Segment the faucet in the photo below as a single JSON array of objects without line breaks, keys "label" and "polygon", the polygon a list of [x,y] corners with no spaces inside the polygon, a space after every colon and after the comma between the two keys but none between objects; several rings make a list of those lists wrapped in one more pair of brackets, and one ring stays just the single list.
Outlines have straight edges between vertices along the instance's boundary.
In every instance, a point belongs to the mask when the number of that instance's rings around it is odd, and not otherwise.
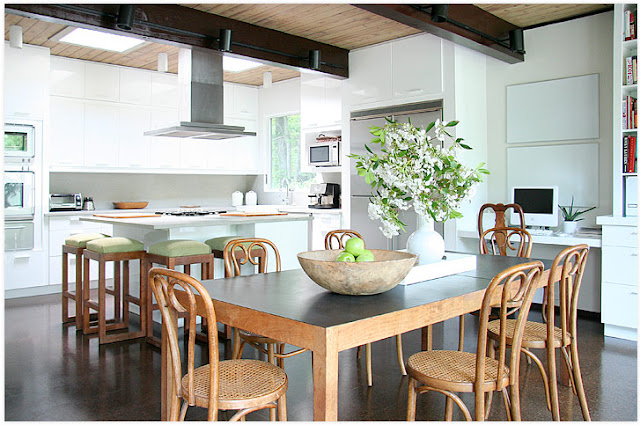
[{"label": "faucet", "polygon": [[291,200],[290,195],[293,191],[294,190],[290,188],[290,181],[286,177],[282,178],[280,186],[284,187],[285,193],[283,198],[282,199],[284,204],[287,205],[291,205]]}]

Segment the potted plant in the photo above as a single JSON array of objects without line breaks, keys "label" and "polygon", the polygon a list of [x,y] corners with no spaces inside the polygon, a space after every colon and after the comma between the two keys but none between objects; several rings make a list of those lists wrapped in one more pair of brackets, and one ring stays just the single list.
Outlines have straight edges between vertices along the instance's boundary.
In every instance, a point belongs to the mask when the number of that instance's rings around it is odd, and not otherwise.
[{"label": "potted plant", "polygon": [[[444,253],[444,242],[439,234],[433,230],[433,222],[462,217],[459,209],[462,201],[471,197],[483,174],[489,173],[481,164],[474,168],[466,166],[458,158],[460,150],[471,149],[461,138],[455,138],[446,130],[457,125],[458,121],[443,122],[439,120],[431,123],[425,128],[416,127],[410,123],[399,123],[387,118],[385,127],[372,127],[370,131],[374,137],[372,143],[379,144],[381,149],[377,154],[366,145],[367,152],[361,155],[352,154],[348,156],[356,160],[355,167],[359,176],[363,176],[372,189],[368,211],[371,220],[380,220],[382,225],[380,229],[386,238],[390,238],[406,228],[399,217],[399,211],[413,207],[420,217],[418,230],[411,235],[407,244],[408,251],[418,255],[420,265],[441,260]],[[443,146],[446,139],[451,141],[448,147]],[[434,134],[428,134],[432,129]]]},{"label": "potted plant", "polygon": [[563,233],[573,234],[577,228],[578,221],[584,220],[584,217],[579,217],[587,212],[592,210],[596,208],[595,206],[585,209],[574,208],[574,197],[572,197],[571,205],[568,207],[559,205],[563,218]]}]

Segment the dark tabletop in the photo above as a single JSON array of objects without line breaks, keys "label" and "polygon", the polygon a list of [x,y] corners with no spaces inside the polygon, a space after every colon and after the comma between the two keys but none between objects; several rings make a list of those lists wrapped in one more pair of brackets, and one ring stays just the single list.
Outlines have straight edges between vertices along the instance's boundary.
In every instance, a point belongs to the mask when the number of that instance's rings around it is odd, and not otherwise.
[{"label": "dark tabletop", "polygon": [[[533,261],[529,259],[483,255],[478,255],[476,269],[458,274],[404,286],[400,285],[382,294],[365,296],[353,296],[336,294],[328,291],[315,284],[301,269],[222,279],[206,280],[202,282],[213,299],[321,327],[329,327],[419,306],[485,289],[493,277],[499,272],[513,265]],[[552,262],[548,260],[542,260],[546,268],[550,267]]]}]

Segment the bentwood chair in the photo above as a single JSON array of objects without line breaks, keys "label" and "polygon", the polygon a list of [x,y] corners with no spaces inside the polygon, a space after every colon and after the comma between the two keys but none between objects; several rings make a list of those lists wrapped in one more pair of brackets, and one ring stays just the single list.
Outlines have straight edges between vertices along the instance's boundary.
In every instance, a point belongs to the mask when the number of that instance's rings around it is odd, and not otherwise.
[{"label": "bentwood chair", "polygon": [[[501,203],[495,204],[488,203],[483,205],[479,210],[478,221],[478,227],[479,235],[482,235],[484,231],[484,222],[485,212],[493,211],[495,218],[495,222],[491,227],[495,228],[518,227],[525,229],[525,219],[524,212],[521,206],[517,204],[508,204],[506,205]],[[506,212],[513,209],[512,214],[517,214],[519,218],[520,226],[509,226],[506,222]]]},{"label": "bentwood chair", "polygon": [[[533,245],[531,235],[524,228],[506,227],[488,229],[482,232],[480,237],[479,248],[480,254],[503,255],[501,256],[513,255],[523,258],[530,258]],[[460,351],[464,348],[465,315],[459,317],[459,349]],[[498,313],[494,311],[490,319],[496,319]]]},{"label": "bentwood chair", "polygon": [[[258,273],[267,273],[269,253],[273,255],[275,262],[275,271],[281,271],[281,260],[279,252],[274,243],[269,240],[260,238],[242,238],[229,241],[224,249],[225,275],[233,277],[242,275],[242,266],[256,265]],[[308,351],[308,349],[299,349],[286,353],[284,343],[274,339],[236,328],[234,334],[234,344],[233,359],[241,359],[245,343],[267,355],[269,362],[275,364],[276,358],[278,367],[283,367],[283,359]],[[256,256],[251,253],[261,251],[264,255]],[[266,350],[262,345],[266,345]]]},{"label": "bentwood chair", "polygon": [[[561,349],[568,372],[573,393],[578,396],[584,420],[591,421],[581,375],[577,346],[577,309],[579,292],[590,247],[584,244],[566,248],[561,251],[555,259],[551,268],[546,293],[546,324],[530,321],[526,323],[522,340],[522,352],[535,362],[542,375],[548,407],[552,413],[553,420],[560,420],[557,379],[556,374],[556,349]],[[495,341],[505,339],[507,345],[513,345],[515,320],[508,320],[504,328],[498,321],[492,321],[488,324],[489,338]],[[545,349],[549,373],[547,374],[541,361],[531,350],[534,349]],[[556,283],[559,287],[559,313],[557,316],[555,304]]]},{"label": "bentwood chair", "polygon": [[[524,329],[535,290],[540,284],[540,278],[544,270],[542,262],[536,261],[510,267],[495,276],[485,291],[480,312],[477,348],[475,353],[459,351],[431,350],[414,354],[408,359],[407,370],[409,375],[407,421],[415,421],[417,395],[433,390],[446,396],[445,419],[450,421],[453,417],[453,401],[461,409],[466,420],[472,420],[472,416],[457,392],[475,393],[475,420],[484,420],[489,417],[493,391],[501,391],[509,420],[521,421],[520,407],[519,384],[520,349]],[[513,325],[513,349],[508,357],[506,338],[501,338],[496,346],[488,343],[488,325],[492,307],[500,307],[499,327],[503,330],[507,325],[507,310],[518,310],[519,314]]]},{"label": "bentwood chair", "polygon": [[[343,249],[347,240],[352,237],[356,237],[363,239],[361,235],[354,230],[346,229],[339,229],[328,232],[325,238],[325,249]],[[402,340],[402,335],[396,335],[396,349],[398,362],[402,375],[407,375],[404,363]],[[368,386],[372,386],[372,370],[371,347],[371,343],[367,343],[365,346],[365,353],[367,373],[367,380]],[[362,346],[359,346],[357,352],[358,359],[361,356]]]},{"label": "bentwood chair", "polygon": [[[286,392],[288,384],[287,377],[283,369],[266,362],[255,360],[219,360],[218,337],[216,328],[210,325],[207,330],[209,363],[196,368],[195,363],[196,315],[207,319],[208,323],[216,323],[216,317],[212,301],[203,285],[195,279],[181,272],[163,268],[152,268],[149,273],[149,281],[162,315],[162,324],[168,338],[168,368],[174,389],[171,395],[169,414],[169,421],[184,420],[188,406],[207,408],[207,420],[217,420],[219,410],[236,410],[230,421],[243,420],[248,413],[266,408],[270,409],[270,419],[275,420],[277,411],[279,420],[286,420]],[[177,320],[177,316],[186,316],[190,322],[185,334],[184,353],[180,352]],[[182,407],[178,406],[182,399]]]}]

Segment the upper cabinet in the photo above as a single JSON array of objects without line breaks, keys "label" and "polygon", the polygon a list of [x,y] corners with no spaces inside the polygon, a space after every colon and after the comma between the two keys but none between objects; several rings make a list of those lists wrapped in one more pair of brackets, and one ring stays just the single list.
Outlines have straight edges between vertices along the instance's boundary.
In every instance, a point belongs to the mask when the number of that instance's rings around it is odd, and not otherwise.
[{"label": "upper cabinet", "polygon": [[307,73],[301,73],[301,128],[320,128],[338,125],[341,123],[341,118],[342,107],[341,98],[342,80],[337,79],[315,74]]},{"label": "upper cabinet", "polygon": [[176,75],[159,73],[151,73],[151,102],[152,106],[156,107],[176,109],[178,108],[178,95],[178,80]]},{"label": "upper cabinet", "polygon": [[121,103],[150,106],[151,105],[152,91],[152,74],[147,71],[138,69],[120,68],[119,71],[119,102]]},{"label": "upper cabinet", "polygon": [[48,48],[37,47],[24,45],[22,49],[8,47],[9,43],[5,41],[4,58],[4,112],[6,116],[40,119],[44,118],[48,110],[50,55]]},{"label": "upper cabinet", "polygon": [[81,61],[70,60],[56,56],[51,56],[50,87],[50,95],[57,96],[79,98],[84,98],[85,88],[85,63]]},{"label": "upper cabinet", "polygon": [[232,118],[243,118],[255,120],[257,119],[258,111],[258,91],[256,87],[251,87],[238,84],[224,83],[224,116]]},{"label": "upper cabinet", "polygon": [[117,102],[119,98],[119,87],[120,79],[119,68],[109,65],[89,62],[85,62],[85,99],[98,100]]},{"label": "upper cabinet", "polygon": [[350,67],[349,90],[351,94],[351,105],[372,104],[385,105],[441,98],[443,91],[442,58],[442,40],[434,35],[422,34],[357,50],[350,53]]}]

